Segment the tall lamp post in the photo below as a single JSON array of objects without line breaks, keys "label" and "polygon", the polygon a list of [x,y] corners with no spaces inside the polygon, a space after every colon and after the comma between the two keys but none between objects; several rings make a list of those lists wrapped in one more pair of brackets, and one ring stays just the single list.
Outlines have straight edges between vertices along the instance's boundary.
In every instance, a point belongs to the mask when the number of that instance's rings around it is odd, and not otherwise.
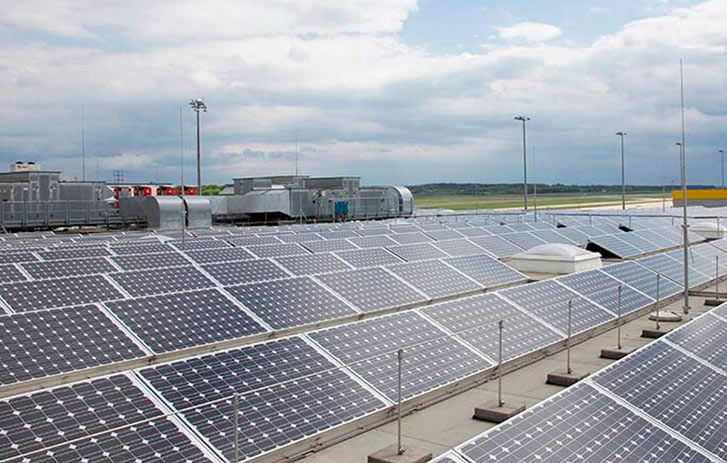
[{"label": "tall lamp post", "polygon": [[614,134],[620,137],[621,147],[621,169],[622,191],[622,210],[625,210],[625,169],[624,146],[624,139],[627,134],[626,132],[619,131]]},{"label": "tall lamp post", "polygon": [[197,194],[202,196],[201,171],[201,161],[200,138],[200,111],[207,112],[207,107],[202,99],[191,99],[189,104],[192,110],[196,112],[196,123],[197,145]]},{"label": "tall lamp post", "polygon": [[523,142],[523,157],[524,179],[524,210],[527,211],[528,209],[528,196],[527,173],[526,145],[526,122],[531,120],[531,118],[526,116],[519,115],[514,117],[514,120],[520,121],[522,122]]},{"label": "tall lamp post", "polygon": [[723,190],[725,187],[725,183],[724,164],[724,150],[721,149],[717,151],[720,153],[721,157],[721,186]]}]

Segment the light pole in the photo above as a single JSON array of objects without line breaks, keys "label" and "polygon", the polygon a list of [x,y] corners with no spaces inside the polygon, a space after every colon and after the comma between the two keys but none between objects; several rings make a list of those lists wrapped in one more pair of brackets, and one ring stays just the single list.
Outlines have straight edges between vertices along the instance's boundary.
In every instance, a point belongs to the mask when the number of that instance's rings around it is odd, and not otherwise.
[{"label": "light pole", "polygon": [[684,313],[688,314],[690,308],[689,303],[689,287],[688,264],[688,245],[687,210],[687,191],[686,168],[686,163],[684,145],[681,141],[674,144],[679,147],[680,157],[680,162],[683,202],[682,200],[683,214],[683,245],[684,275],[684,287],[683,291],[684,295]]},{"label": "light pole", "polygon": [[198,187],[197,195],[202,195],[201,172],[200,130],[200,111],[207,112],[207,108],[203,100],[198,98],[199,99],[190,100],[189,106],[196,112],[196,120],[197,142],[197,189]]},{"label": "light pole", "polygon": [[526,148],[526,122],[531,120],[531,118],[526,116],[519,115],[514,117],[514,120],[520,121],[522,122],[523,140],[523,157],[524,179],[524,210],[527,211],[528,209],[528,198],[527,171]]},{"label": "light pole", "polygon": [[622,191],[622,210],[625,210],[625,169],[624,146],[624,139],[627,134],[626,132],[619,131],[614,134],[620,137],[621,145],[621,169]]},{"label": "light pole", "polygon": [[721,186],[723,190],[725,187],[724,165],[724,150],[721,149],[717,151],[720,153],[721,157]]}]

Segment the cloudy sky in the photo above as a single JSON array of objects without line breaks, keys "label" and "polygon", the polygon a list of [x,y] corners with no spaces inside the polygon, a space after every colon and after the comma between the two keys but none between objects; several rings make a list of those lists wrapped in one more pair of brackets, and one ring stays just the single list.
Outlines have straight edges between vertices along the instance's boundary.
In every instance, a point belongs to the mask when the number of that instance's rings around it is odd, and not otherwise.
[{"label": "cloudy sky", "polygon": [[293,173],[296,132],[301,173],[315,175],[361,175],[365,184],[412,184],[437,181],[468,182],[517,182],[522,180],[521,127],[511,118],[518,113],[533,117],[528,127],[530,176],[539,182],[616,183],[620,181],[618,130],[626,130],[627,182],[657,184],[678,180],[678,153],[674,144],[680,135],[679,57],[685,60],[687,150],[690,182],[719,183],[719,148],[727,149],[727,4],[726,0],[288,0],[126,1],[0,0],[0,86],[5,102],[0,108],[0,163],[35,159],[45,168],[62,170],[68,178],[81,177],[81,114],[84,107],[87,178],[111,179],[113,170],[124,170],[125,180],[177,181],[180,170],[179,107],[183,107],[185,174],[190,181],[195,177],[194,115],[187,105],[191,97],[203,97],[211,110],[203,116],[203,182],[223,183],[236,176]]}]

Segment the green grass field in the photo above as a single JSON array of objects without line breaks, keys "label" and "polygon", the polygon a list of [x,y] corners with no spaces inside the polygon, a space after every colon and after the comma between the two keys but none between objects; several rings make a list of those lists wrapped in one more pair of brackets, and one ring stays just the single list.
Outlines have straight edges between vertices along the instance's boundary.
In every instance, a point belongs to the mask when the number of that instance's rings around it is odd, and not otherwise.
[{"label": "green grass field", "polygon": [[[484,196],[460,195],[419,196],[414,197],[416,207],[424,209],[439,208],[457,210],[490,209],[517,208],[522,207],[523,200],[521,195],[488,195]],[[620,196],[614,195],[601,196],[591,195],[584,196],[555,194],[538,195],[537,202],[538,207],[559,208],[576,208],[580,205],[596,205],[620,204]],[[627,197],[627,203],[633,203],[648,200],[659,199],[661,195],[641,194],[637,196]],[[532,194],[529,198],[529,204],[532,208],[534,199]]]}]

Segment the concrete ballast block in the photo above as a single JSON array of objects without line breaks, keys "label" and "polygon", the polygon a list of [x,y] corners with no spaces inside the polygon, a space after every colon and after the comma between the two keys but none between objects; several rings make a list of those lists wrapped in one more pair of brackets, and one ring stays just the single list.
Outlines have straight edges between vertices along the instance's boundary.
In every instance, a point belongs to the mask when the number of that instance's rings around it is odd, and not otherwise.
[{"label": "concrete ballast block", "polygon": [[652,339],[656,339],[661,337],[665,335],[670,331],[672,330],[668,329],[663,329],[663,328],[658,330],[656,329],[646,329],[642,330],[642,337]]},{"label": "concrete ballast block", "polygon": [[424,463],[432,459],[432,453],[410,446],[406,446],[403,454],[399,454],[397,445],[393,444],[368,456],[368,463]]},{"label": "concrete ballast block", "polygon": [[475,407],[473,417],[475,419],[496,423],[501,423],[525,410],[526,406],[522,403],[507,402],[500,406],[499,401],[495,399]]},{"label": "concrete ballast block", "polygon": [[633,349],[626,349],[622,348],[605,348],[601,350],[601,358],[614,360],[618,360],[628,355],[633,352]]},{"label": "concrete ballast block", "polygon": [[589,374],[589,372],[579,372],[572,369],[570,373],[565,370],[558,370],[548,374],[546,384],[568,387],[587,377]]}]

